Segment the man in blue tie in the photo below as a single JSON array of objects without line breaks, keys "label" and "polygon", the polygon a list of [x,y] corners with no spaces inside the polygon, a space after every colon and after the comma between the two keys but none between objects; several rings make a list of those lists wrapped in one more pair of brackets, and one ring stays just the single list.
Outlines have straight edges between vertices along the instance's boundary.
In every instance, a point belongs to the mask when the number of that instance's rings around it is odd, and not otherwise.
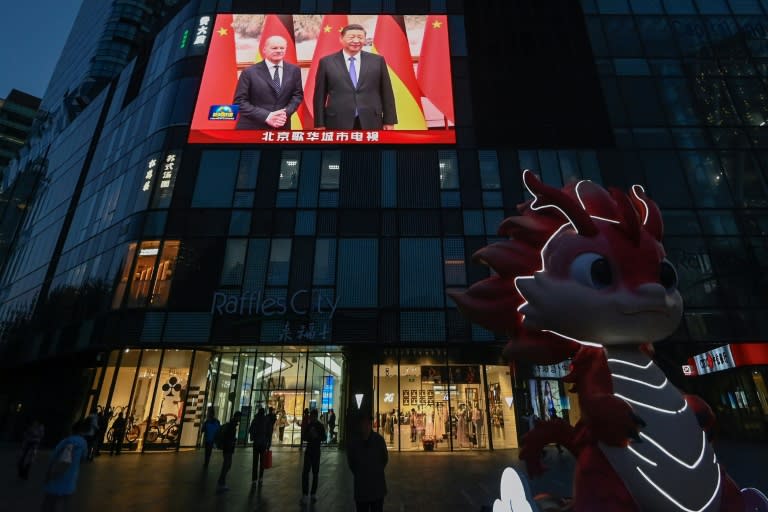
[{"label": "man in blue tie", "polygon": [[395,99],[385,59],[379,55],[362,51],[366,41],[366,31],[361,25],[353,24],[343,28],[341,32],[341,51],[322,58],[319,62],[315,86],[313,103],[316,129],[339,129],[392,130],[397,122]]},{"label": "man in blue tie", "polygon": [[290,118],[303,100],[303,92],[300,67],[284,61],[287,46],[287,42],[282,36],[273,36],[266,39],[262,45],[262,53],[264,60],[243,70],[239,78],[233,102],[239,105],[239,111],[236,129],[255,129],[259,130],[270,129],[290,129]]}]

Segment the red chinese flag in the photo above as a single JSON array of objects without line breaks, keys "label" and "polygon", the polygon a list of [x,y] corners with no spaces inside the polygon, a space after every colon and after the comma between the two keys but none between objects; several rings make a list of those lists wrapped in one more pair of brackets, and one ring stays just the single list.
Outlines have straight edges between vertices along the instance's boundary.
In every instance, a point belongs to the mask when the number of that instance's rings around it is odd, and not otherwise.
[{"label": "red chinese flag", "polygon": [[417,72],[418,83],[424,96],[428,98],[445,116],[450,121],[455,123],[450,70],[450,59],[447,15],[429,15],[426,20],[425,29]]},{"label": "red chinese flag", "polygon": [[[232,26],[233,18],[232,14],[220,14],[216,18],[211,35],[209,50],[193,117],[192,127],[196,129],[222,129],[226,123],[208,120],[211,105],[232,105],[237,82],[237,71],[235,50],[234,33]],[[235,124],[231,123],[230,127],[234,130]]]},{"label": "red chinese flag", "polygon": [[321,58],[333,53],[341,50],[342,46],[340,41],[341,29],[348,24],[348,19],[347,15],[325,15],[322,20],[311,64],[304,87],[304,100],[298,111],[300,115],[303,126],[312,128],[314,124],[313,99],[317,68]]},{"label": "red chinese flag", "polygon": [[421,92],[416,79],[413,67],[413,62],[404,22],[404,16],[379,15],[377,21],[373,40],[374,52],[384,57],[388,66],[395,96],[398,122],[395,128],[401,130],[426,130],[426,123],[421,104]]}]

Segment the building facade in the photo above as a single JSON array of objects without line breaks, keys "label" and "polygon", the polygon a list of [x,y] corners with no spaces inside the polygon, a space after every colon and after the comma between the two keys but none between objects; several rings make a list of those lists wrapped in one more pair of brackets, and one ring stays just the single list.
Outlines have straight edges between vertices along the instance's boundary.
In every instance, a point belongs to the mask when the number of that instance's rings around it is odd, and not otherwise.
[{"label": "building facade", "polygon": [[[7,180],[36,168],[44,175],[9,246],[0,277],[3,383],[0,401],[4,431],[10,436],[28,416],[42,416],[55,434],[96,406],[126,413],[130,420],[125,449],[144,451],[196,446],[204,413],[211,406],[222,419],[241,409],[248,419],[259,406],[273,406],[280,415],[279,443],[298,444],[303,409],[319,409],[325,422],[334,408],[340,442],[346,437],[345,420],[357,409],[370,411],[391,447],[401,450],[480,450],[517,447],[532,414],[578,420],[578,406],[559,380],[566,367],[511,367],[500,357],[505,340],[468,323],[445,293],[487,277],[486,268],[470,260],[476,250],[497,240],[496,227],[526,199],[520,180],[521,169],[531,168],[553,187],[583,178],[622,188],[640,182],[664,212],[668,258],[677,266],[686,312],[678,332],[657,346],[657,357],[677,385],[690,388],[680,369],[689,357],[723,344],[765,340],[768,203],[766,3],[755,0],[490,2],[482,11],[460,1],[271,1],[203,0],[147,5],[140,24],[130,10],[136,2],[85,2],[43,102],[50,121],[10,166]],[[421,144],[190,143],[190,128],[212,39],[218,14],[315,15],[446,16],[453,97],[455,143]],[[746,407],[752,439],[768,439],[764,409]],[[746,402],[760,404],[759,387],[740,384]],[[739,421],[726,434],[743,435]],[[98,67],[94,55],[114,64]]]}]

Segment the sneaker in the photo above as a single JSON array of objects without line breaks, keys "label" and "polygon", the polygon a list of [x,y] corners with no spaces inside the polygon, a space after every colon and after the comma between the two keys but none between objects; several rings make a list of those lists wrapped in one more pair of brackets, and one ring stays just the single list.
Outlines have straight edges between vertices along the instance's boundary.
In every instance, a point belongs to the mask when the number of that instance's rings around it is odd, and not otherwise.
[{"label": "sneaker", "polygon": [[317,498],[315,494],[312,494],[311,497],[311,502],[314,503],[317,501]]},{"label": "sneaker", "polygon": [[300,501],[300,503],[305,505],[309,503],[309,496],[307,495],[303,495]]}]

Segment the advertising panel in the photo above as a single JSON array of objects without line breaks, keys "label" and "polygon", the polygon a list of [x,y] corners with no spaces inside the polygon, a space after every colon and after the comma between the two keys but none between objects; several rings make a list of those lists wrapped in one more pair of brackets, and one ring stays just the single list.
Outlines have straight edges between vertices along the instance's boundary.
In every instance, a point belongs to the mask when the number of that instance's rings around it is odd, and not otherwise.
[{"label": "advertising panel", "polygon": [[455,142],[454,116],[447,15],[288,15],[218,14],[210,31],[210,44],[189,136],[190,143],[311,144],[443,144]]}]

